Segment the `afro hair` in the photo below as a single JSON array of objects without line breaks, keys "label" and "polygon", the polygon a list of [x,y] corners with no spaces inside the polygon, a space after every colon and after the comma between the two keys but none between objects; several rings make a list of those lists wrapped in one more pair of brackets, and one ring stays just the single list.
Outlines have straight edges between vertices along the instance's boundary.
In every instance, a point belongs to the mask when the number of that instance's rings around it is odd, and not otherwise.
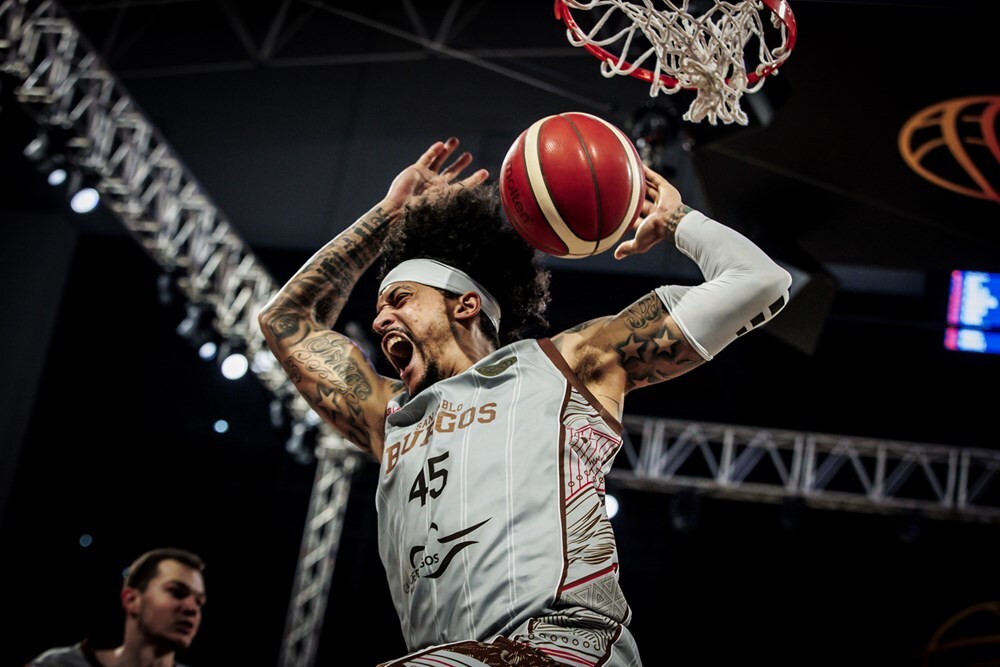
[{"label": "afro hair", "polygon": [[[468,187],[457,187],[440,196],[407,207],[400,222],[392,225],[383,244],[379,280],[402,261],[419,258],[433,259],[465,272],[482,285],[498,300],[501,311],[500,331],[494,336],[494,342],[501,345],[542,333],[548,325],[545,312],[549,299],[550,273],[543,266],[540,253],[525,242],[508,222],[502,210],[497,184]],[[493,333],[489,321],[482,317],[481,322],[488,333]]]}]

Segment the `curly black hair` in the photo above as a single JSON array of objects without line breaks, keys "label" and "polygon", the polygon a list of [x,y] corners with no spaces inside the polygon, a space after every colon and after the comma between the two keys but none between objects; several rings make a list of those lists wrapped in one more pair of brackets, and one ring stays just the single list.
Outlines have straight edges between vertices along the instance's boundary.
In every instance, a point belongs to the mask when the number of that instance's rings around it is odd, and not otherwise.
[{"label": "curly black hair", "polygon": [[482,285],[498,300],[501,309],[500,332],[494,332],[489,320],[482,316],[480,320],[484,330],[498,347],[540,333],[549,325],[544,314],[549,300],[550,272],[542,265],[541,254],[524,241],[508,222],[500,204],[499,189],[495,183],[469,187],[459,187],[438,198],[407,207],[400,222],[391,227],[383,244],[379,281],[395,266],[408,259],[425,258],[439,261],[466,273]]}]

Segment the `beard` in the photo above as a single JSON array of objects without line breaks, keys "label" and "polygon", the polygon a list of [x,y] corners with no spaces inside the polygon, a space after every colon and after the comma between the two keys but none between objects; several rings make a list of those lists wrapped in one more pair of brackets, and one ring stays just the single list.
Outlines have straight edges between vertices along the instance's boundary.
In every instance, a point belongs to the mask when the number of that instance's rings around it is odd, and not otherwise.
[{"label": "beard", "polygon": [[430,386],[441,380],[445,379],[442,374],[436,360],[430,360],[426,362],[424,376],[415,384],[411,394],[411,398]]}]

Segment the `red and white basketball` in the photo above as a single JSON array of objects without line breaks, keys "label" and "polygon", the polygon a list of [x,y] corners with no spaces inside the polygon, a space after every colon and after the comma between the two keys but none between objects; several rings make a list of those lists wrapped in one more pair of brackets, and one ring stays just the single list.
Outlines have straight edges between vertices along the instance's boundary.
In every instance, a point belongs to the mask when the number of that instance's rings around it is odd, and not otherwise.
[{"label": "red and white basketball", "polygon": [[639,216],[645,192],[642,162],[633,143],[619,128],[596,116],[578,112],[569,112],[542,118],[526,129],[512,145],[503,161],[500,178],[501,203],[511,224],[528,243],[546,253],[561,258],[583,258],[601,253],[615,246]]}]

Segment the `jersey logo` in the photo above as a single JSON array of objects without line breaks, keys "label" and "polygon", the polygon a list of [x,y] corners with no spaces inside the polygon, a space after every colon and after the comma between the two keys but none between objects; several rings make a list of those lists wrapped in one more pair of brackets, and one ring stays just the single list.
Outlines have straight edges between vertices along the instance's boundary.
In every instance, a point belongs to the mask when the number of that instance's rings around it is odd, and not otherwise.
[{"label": "jersey logo", "polygon": [[517,356],[512,356],[500,361],[495,364],[476,368],[476,371],[480,374],[487,377],[494,377],[503,372],[517,362]]},{"label": "jersey logo", "polygon": [[[413,590],[418,579],[423,578],[435,579],[442,576],[456,555],[466,548],[478,543],[478,540],[469,539],[457,541],[471,534],[491,519],[487,519],[479,523],[446,536],[436,539],[439,545],[448,547],[447,551],[441,553],[435,549],[429,550],[427,545],[410,548],[409,559],[412,570],[408,578],[404,583],[404,592],[409,593]],[[438,530],[436,523],[431,523],[431,529]]]}]

